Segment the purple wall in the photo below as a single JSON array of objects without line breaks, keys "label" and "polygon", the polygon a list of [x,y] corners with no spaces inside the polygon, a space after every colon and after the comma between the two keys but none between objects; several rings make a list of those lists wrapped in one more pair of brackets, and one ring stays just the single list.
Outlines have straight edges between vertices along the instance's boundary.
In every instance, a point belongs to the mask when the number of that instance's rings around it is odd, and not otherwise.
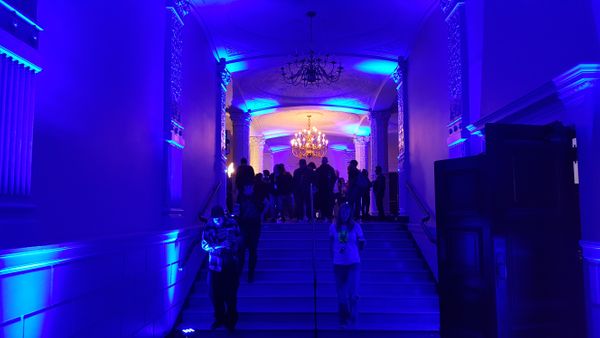
[{"label": "purple wall", "polygon": [[600,59],[600,48],[592,9],[591,0],[564,1],[556,0],[533,0],[520,2],[517,7],[514,3],[499,0],[485,1],[484,16],[483,77],[481,112],[482,116],[493,112],[533,90],[580,63],[598,63]]},{"label": "purple wall", "polygon": [[[32,193],[36,222],[28,227],[6,225],[0,241],[0,298],[4,301],[0,312],[0,336],[40,336],[57,337],[94,335],[106,337],[131,336],[164,336],[171,328],[195,278],[203,255],[197,246],[199,228],[168,229],[163,220],[165,193],[165,143],[164,123],[166,18],[168,13],[164,2],[150,2],[140,6],[139,2],[125,1],[117,3],[38,0],[38,20],[44,31],[41,35],[38,55],[43,71],[36,75],[35,117],[33,142]],[[217,92],[216,61],[202,30],[192,14],[185,18],[183,33],[183,75],[181,109],[185,131],[186,147],[183,151],[183,187],[184,226],[193,226],[196,215],[205,204],[214,182],[215,135]],[[4,248],[34,246],[9,251]]]},{"label": "purple wall", "polygon": [[[434,174],[433,165],[434,161],[447,158],[448,154],[446,144],[447,130],[446,125],[449,118],[447,67],[447,29],[440,10],[436,10],[426,21],[418,37],[408,60],[408,91],[409,113],[410,179],[417,192],[426,204],[433,210],[435,204],[434,187]],[[419,220],[423,215],[410,200],[410,214],[411,220]]]},{"label": "purple wall", "polygon": [[[206,205],[207,199],[215,187],[215,174],[213,162],[215,155],[215,142],[217,135],[215,135],[217,91],[218,86],[217,77],[217,65],[201,26],[193,17],[188,17],[184,28],[182,108],[183,120],[185,131],[184,135],[186,144],[183,157],[183,192],[184,224],[188,225],[193,223],[198,212]],[[225,190],[224,186],[219,190]],[[208,207],[209,211],[212,203]]]},{"label": "purple wall", "polygon": [[165,8],[156,2],[141,6],[130,1],[121,2],[117,11],[112,3],[101,2],[61,2],[40,0],[38,10],[40,23],[45,28],[39,47],[44,70],[38,75],[34,132],[32,191],[39,222],[24,244],[40,244],[149,230],[160,229],[160,222],[162,189],[161,185],[163,138],[163,95]]}]

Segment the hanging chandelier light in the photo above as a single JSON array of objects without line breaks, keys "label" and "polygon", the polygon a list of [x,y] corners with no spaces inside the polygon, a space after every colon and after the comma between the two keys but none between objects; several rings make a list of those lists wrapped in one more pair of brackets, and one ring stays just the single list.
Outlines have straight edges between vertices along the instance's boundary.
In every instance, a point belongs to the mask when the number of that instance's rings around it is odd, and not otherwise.
[{"label": "hanging chandelier light", "polygon": [[325,156],[327,152],[328,141],[325,134],[320,131],[315,127],[311,125],[310,121],[311,115],[307,115],[308,121],[308,127],[296,133],[295,134],[291,141],[292,154],[299,158],[319,158]]},{"label": "hanging chandelier light", "polygon": [[305,55],[296,54],[293,60],[289,62],[281,68],[282,76],[285,82],[293,85],[316,86],[323,84],[330,84],[338,80],[344,68],[337,62],[331,58],[329,54],[321,55],[317,54],[312,48],[312,21],[316,14],[314,11],[309,11],[307,14],[310,23],[309,34],[309,52]]}]

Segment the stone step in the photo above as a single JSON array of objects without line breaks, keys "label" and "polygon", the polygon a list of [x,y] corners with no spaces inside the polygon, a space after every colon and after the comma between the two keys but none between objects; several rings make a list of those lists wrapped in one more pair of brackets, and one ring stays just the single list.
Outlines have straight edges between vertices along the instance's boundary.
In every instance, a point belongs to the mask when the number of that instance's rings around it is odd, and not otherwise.
[{"label": "stone step", "polygon": [[[313,239],[295,239],[283,238],[279,239],[271,238],[265,238],[261,236],[259,247],[264,248],[286,248],[293,249],[312,250],[313,246]],[[367,239],[367,246],[369,247],[381,249],[390,248],[415,248],[416,251],[414,241],[407,239]],[[327,238],[319,239],[314,241],[317,249],[328,249],[331,241]]]},{"label": "stone step", "polygon": [[[388,269],[392,271],[415,271],[422,270],[427,268],[425,262],[419,259],[404,259],[400,260],[390,259],[369,259],[361,262],[361,270],[380,269]],[[259,267],[267,269],[307,269],[312,271],[313,259],[289,259],[285,260],[279,259],[274,259],[260,258],[257,263],[257,268]],[[333,263],[331,259],[316,259],[316,265],[317,269],[322,269],[333,268]]]},{"label": "stone step", "polygon": [[[233,336],[237,338],[310,338],[315,336],[313,330],[287,330],[283,329],[279,330],[243,329],[237,328],[235,332],[231,334],[223,329],[212,331],[198,329],[193,333],[188,333],[174,332],[169,338],[181,338],[185,337],[192,338],[229,338]],[[385,338],[440,338],[439,333],[431,331],[402,331],[390,330],[386,331],[373,329],[359,329],[351,330],[329,329],[318,329],[318,338],[364,338],[368,337]],[[179,331],[189,327],[180,326]]]},{"label": "stone step", "polygon": [[[360,254],[362,260],[381,259],[420,259],[421,257],[417,251],[412,248],[397,248],[381,249],[373,248],[370,246],[366,246],[364,250]],[[290,248],[262,248],[259,243],[258,252],[259,258],[264,258],[285,260],[298,255],[298,250]],[[321,248],[316,250],[316,257],[330,257],[330,249]]]},{"label": "stone step", "polygon": [[[422,297],[364,297],[359,300],[360,313],[390,312],[395,313],[439,313],[439,307],[438,300],[436,296]],[[250,308],[252,311],[267,312],[314,312],[314,297],[282,296],[278,297],[264,296],[257,297],[240,297],[238,300],[238,307],[240,311],[246,311]],[[212,305],[207,296],[203,297],[195,294],[188,300],[189,311],[194,312],[206,312],[213,313]],[[337,296],[319,296],[317,299],[317,312],[333,312],[337,311]]]},{"label": "stone step", "polygon": [[[281,231],[265,230],[261,232],[261,239],[283,240],[316,239],[329,239],[328,231],[315,231],[314,233],[311,231]],[[410,240],[411,236],[408,232],[402,231],[369,231],[365,230],[364,235],[367,240],[377,239]]]},{"label": "stone step", "polygon": [[[389,330],[402,331],[434,331],[439,330],[439,315],[436,313],[407,313],[401,314],[391,313],[366,313],[360,314],[356,327],[357,329],[368,330],[373,329],[385,331]],[[314,327],[313,313],[290,313],[240,312],[237,327],[238,330],[250,330],[254,329],[263,330],[267,329],[276,330],[303,330],[312,331]],[[189,327],[208,328],[213,319],[212,313],[189,313],[187,312],[183,315],[181,327]],[[339,329],[339,323],[338,314],[334,312],[318,313],[317,318],[318,328],[323,329]]]},{"label": "stone step", "polygon": [[[313,283],[307,282],[290,282],[288,283],[259,283],[249,284],[239,288],[238,297],[275,296],[294,296],[313,297],[314,293]],[[412,297],[435,296],[437,291],[435,285],[430,283],[422,284],[413,284],[408,287],[401,288],[397,283],[379,282],[381,283],[366,283],[362,282],[360,286],[360,297],[381,297],[385,296],[394,297]],[[336,295],[336,289],[335,285],[332,281],[331,283],[318,283],[317,288],[317,297],[322,296],[332,296]],[[205,297],[208,293],[208,285],[205,283],[195,284],[195,287],[192,296]]]},{"label": "stone step", "polygon": [[[375,270],[377,269],[367,270],[367,274],[363,268],[360,277],[361,283],[366,282],[378,282],[385,281],[394,282],[399,284],[414,283],[423,283],[428,282],[433,283],[433,279],[429,270],[411,271],[391,271],[388,269]],[[286,282],[290,281],[299,282],[313,282],[313,274],[312,269],[289,269],[281,270],[263,269],[259,266],[255,272],[256,282]],[[319,281],[334,281],[334,276],[332,268],[317,270],[317,277]],[[206,272],[204,271],[198,278],[197,283],[206,283]],[[246,283],[246,269],[241,278],[241,284]]]}]

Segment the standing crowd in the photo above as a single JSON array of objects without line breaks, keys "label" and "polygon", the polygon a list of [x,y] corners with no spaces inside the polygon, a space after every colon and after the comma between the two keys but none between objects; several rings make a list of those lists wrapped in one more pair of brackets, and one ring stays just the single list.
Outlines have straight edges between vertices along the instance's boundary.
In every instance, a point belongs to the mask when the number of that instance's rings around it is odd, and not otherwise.
[{"label": "standing crowd", "polygon": [[[215,320],[211,326],[211,330],[223,326],[233,331],[238,318],[237,305],[237,291],[248,251],[248,283],[254,282],[262,220],[269,219],[273,221],[291,219],[302,221],[325,220],[332,223],[329,232],[331,255],[333,260],[341,328],[352,327],[356,321],[360,256],[359,252],[364,246],[365,241],[362,229],[357,220],[369,218],[370,188],[374,190],[379,217],[383,218],[383,197],[385,189],[385,178],[379,165],[376,169],[376,179],[371,183],[366,170],[359,171],[356,159],[349,162],[347,183],[328,162],[324,156],[318,168],[313,161],[307,164],[305,159],[299,160],[299,166],[291,175],[282,164],[277,164],[271,174],[268,170],[256,174],[244,158],[237,169],[234,183],[228,189],[227,209],[236,217],[228,217],[222,207],[216,205],[211,212],[211,218],[202,233],[202,248],[209,253],[208,265],[209,271],[208,277],[210,298],[213,305]],[[233,196],[233,187],[237,193]]]},{"label": "standing crowd", "polygon": [[248,165],[246,159],[242,159],[229,192],[228,209],[233,211],[236,191],[239,197],[245,186],[252,185],[256,195],[264,204],[262,215],[263,220],[270,220],[271,222],[292,220],[299,221],[325,220],[331,222],[340,205],[346,202],[350,204],[352,211],[352,215],[355,220],[367,220],[371,218],[369,211],[371,188],[375,197],[377,209],[377,218],[384,219],[383,199],[385,192],[385,177],[380,166],[376,166],[376,175],[373,181],[370,180],[368,170],[358,170],[358,163],[355,159],[350,161],[347,170],[347,182],[328,162],[327,157],[322,157],[319,167],[313,162],[307,163],[306,159],[300,159],[298,167],[291,173],[285,169],[284,163],[275,165],[272,172],[265,170],[261,173],[255,173],[252,167]]}]

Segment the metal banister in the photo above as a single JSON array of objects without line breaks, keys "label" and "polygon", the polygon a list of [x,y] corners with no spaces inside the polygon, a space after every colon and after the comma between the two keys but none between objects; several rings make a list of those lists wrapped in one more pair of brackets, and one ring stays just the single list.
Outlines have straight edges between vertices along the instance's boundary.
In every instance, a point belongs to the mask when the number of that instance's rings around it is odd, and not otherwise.
[{"label": "metal banister", "polygon": [[428,226],[428,223],[431,221],[432,217],[435,219],[434,213],[424,201],[420,197],[416,191],[413,185],[407,180],[405,184],[407,189],[412,197],[416,202],[420,209],[424,215],[421,220],[420,224],[429,241],[432,243],[436,243],[437,241],[436,234],[432,231],[432,227]]}]

